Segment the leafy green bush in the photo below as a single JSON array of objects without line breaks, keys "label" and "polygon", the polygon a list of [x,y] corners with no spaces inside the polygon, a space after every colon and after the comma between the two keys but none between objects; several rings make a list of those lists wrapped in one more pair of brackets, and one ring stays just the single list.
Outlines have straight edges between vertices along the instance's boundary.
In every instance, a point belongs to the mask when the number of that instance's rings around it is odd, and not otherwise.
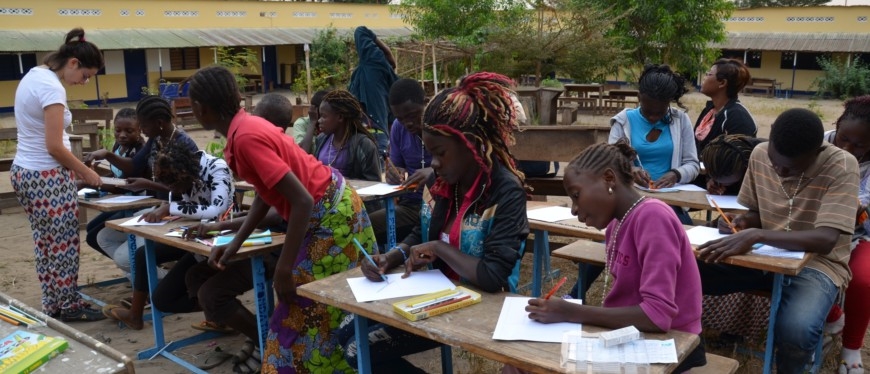
[{"label": "leafy green bush", "polygon": [[823,75],[814,80],[812,86],[817,87],[817,96],[828,97],[832,97],[840,99],[864,95],[870,93],[870,68],[859,60],[854,61],[848,66],[844,61],[825,58],[820,58],[817,60],[823,71]]},{"label": "leafy green bush", "polygon": [[551,79],[547,78],[548,79],[543,79],[541,82],[541,86],[543,87],[560,89],[564,89],[564,88],[563,84],[559,81],[555,79]]},{"label": "leafy green bush", "polygon": [[205,152],[217,158],[223,158],[223,151],[226,145],[226,139],[222,137],[219,141],[213,141],[209,142],[206,146]]}]

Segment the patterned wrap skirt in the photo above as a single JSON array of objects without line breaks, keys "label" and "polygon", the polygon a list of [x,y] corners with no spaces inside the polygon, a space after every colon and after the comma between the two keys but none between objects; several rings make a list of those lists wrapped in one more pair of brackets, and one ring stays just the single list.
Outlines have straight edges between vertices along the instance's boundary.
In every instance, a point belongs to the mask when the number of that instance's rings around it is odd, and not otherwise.
[{"label": "patterned wrap skirt", "polygon": [[[354,373],[355,369],[347,365],[337,334],[340,323],[347,313],[337,308],[316,302],[297,295],[290,304],[278,303],[271,317],[265,350],[262,373]],[[353,242],[354,237],[366,248],[376,248],[376,239],[368,216],[361,200],[354,190],[344,179],[339,172],[333,169],[332,180],[322,198],[314,206],[299,255],[296,260],[293,276],[297,286],[305,284],[356,267],[359,254]]]}]

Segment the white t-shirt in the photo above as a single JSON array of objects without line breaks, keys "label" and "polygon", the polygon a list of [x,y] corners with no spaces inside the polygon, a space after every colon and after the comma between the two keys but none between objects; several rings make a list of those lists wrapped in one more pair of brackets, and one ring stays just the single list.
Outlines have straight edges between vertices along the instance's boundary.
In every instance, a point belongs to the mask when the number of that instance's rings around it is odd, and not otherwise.
[{"label": "white t-shirt", "polygon": [[[60,104],[64,106],[64,112],[63,123],[65,128],[71,124],[72,118],[71,112],[67,109],[66,91],[56,73],[44,67],[37,66],[31,69],[20,82],[16,91],[14,105],[14,110],[17,129],[17,152],[14,159],[14,164],[28,170],[45,170],[57,168],[61,164],[49,154],[46,147],[45,122],[44,108],[54,104]],[[69,135],[64,130],[63,135],[63,143],[66,148],[70,149]]]}]

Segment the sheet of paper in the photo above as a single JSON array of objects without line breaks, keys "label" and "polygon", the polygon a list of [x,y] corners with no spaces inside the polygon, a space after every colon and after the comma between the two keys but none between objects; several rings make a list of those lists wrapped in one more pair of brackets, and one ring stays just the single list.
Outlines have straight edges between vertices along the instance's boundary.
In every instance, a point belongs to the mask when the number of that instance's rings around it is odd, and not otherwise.
[{"label": "sheet of paper", "polygon": [[348,278],[347,280],[355,297],[358,302],[364,302],[394,298],[415,296],[440,291],[447,289],[455,289],[455,285],[439,270],[428,270],[426,271],[415,271],[409,277],[402,279],[402,273],[387,274],[388,283],[382,282],[373,282],[364,277],[352,278]]},{"label": "sheet of paper", "polygon": [[673,186],[669,188],[672,188],[680,191],[695,192],[706,192],[706,189],[693,184],[676,184]]},{"label": "sheet of paper", "polygon": [[677,189],[672,187],[670,188],[661,188],[651,189],[647,187],[638,185],[635,185],[636,188],[643,191],[653,193],[670,193],[677,192],[681,191]]},{"label": "sheet of paper", "polygon": [[566,207],[553,207],[549,207],[539,208],[527,211],[527,215],[528,219],[537,220],[547,222],[555,222],[576,218],[571,212],[571,209]]},{"label": "sheet of paper", "polygon": [[98,201],[100,203],[119,203],[117,204],[125,203],[129,203],[150,198],[152,196],[135,196],[122,195]]},{"label": "sheet of paper", "polygon": [[380,183],[365,188],[357,189],[357,194],[363,196],[375,196],[386,195],[397,192],[396,188],[399,185],[392,185],[384,183]]},{"label": "sheet of paper", "polygon": [[753,250],[752,253],[759,255],[781,258],[797,259],[799,260],[804,258],[805,252],[791,251],[784,249],[767,245],[763,245],[758,248]]},{"label": "sheet of paper", "polygon": [[[528,304],[529,297],[506,297],[495,329],[493,335],[493,340],[518,340],[557,343],[562,343],[563,332],[574,330],[580,330],[583,325],[572,323],[556,323],[546,324],[535,321],[529,318],[525,308]],[[568,300],[571,302],[582,303],[582,300]]]},{"label": "sheet of paper", "polygon": [[77,193],[79,197],[83,197],[88,193],[95,193],[98,191],[90,188],[81,188]]},{"label": "sheet of paper", "polygon": [[567,353],[572,361],[599,363],[678,363],[675,340],[671,339],[667,340],[655,340],[647,339],[630,342],[614,347],[606,348],[599,338],[580,338],[576,344],[572,344]]},{"label": "sheet of paper", "polygon": [[710,206],[714,206],[712,200],[715,200],[716,204],[722,209],[748,210],[748,208],[742,205],[737,202],[737,196],[721,195],[711,195],[707,194],[707,199]]},{"label": "sheet of paper", "polygon": [[154,223],[150,223],[144,220],[139,221],[142,215],[131,218],[131,219],[120,224],[120,226],[155,226],[164,225],[169,222],[165,220]]},{"label": "sheet of paper", "polygon": [[702,226],[696,226],[686,231],[690,244],[696,246],[701,245],[710,241],[721,238],[728,235],[719,233],[717,228],[706,227]]},{"label": "sheet of paper", "polygon": [[115,186],[123,186],[127,184],[126,180],[121,178],[107,177],[100,177],[101,180],[103,184]]}]

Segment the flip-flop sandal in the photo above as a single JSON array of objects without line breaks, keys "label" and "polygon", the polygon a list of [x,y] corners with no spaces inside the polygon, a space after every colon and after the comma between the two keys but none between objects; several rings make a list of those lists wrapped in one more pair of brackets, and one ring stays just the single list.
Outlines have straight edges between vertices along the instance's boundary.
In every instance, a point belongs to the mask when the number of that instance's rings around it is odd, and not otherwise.
[{"label": "flip-flop sandal", "polygon": [[[121,306],[125,307],[128,309],[132,308],[132,297],[126,297],[120,300],[120,302]],[[150,301],[146,301],[144,308],[146,310],[150,309],[151,307]]]},{"label": "flip-flop sandal", "polygon": [[260,355],[261,355],[259,348],[255,348],[254,342],[250,340],[246,340],[239,352],[233,359],[233,372],[236,373],[246,374],[259,373],[261,369]]},{"label": "flip-flop sandal", "polygon": [[863,364],[859,363],[857,368],[851,368],[845,360],[841,360],[838,369],[838,374],[864,374]]},{"label": "flip-flop sandal", "polygon": [[214,368],[222,364],[231,358],[235,357],[234,355],[226,352],[223,352],[220,347],[216,347],[213,351],[209,352],[209,353],[202,364],[198,364],[197,367],[202,370],[209,370]]},{"label": "flip-flop sandal", "polygon": [[105,304],[101,309],[102,313],[109,319],[119,322],[123,323],[127,328],[134,330],[141,330],[144,328],[144,324],[142,325],[132,325],[118,316],[116,310],[121,309],[128,310],[122,306],[111,304]]},{"label": "flip-flop sandal", "polygon": [[228,326],[223,325],[210,321],[205,320],[197,324],[191,324],[191,327],[197,330],[211,332],[216,332],[226,334],[237,334],[238,332]]}]

